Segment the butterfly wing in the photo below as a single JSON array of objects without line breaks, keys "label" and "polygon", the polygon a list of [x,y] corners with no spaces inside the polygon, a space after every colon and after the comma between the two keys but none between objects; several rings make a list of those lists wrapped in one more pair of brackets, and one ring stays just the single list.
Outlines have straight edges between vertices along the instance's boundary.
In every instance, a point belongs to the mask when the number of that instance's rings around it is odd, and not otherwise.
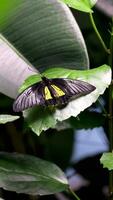
[{"label": "butterfly wing", "polygon": [[71,97],[78,98],[78,97],[86,95],[92,92],[95,88],[94,86],[86,82],[78,80],[74,80],[68,79],[59,78],[51,79],[43,78],[43,80],[33,85],[28,88],[18,96],[14,102],[13,106],[13,110],[16,112],[19,112],[36,105],[47,105],[45,106],[54,105],[60,105],[68,103]]},{"label": "butterfly wing", "polygon": [[13,109],[15,112],[19,112],[31,107],[35,106],[36,105],[41,105],[45,104],[45,100],[43,96],[43,91],[44,87],[45,87],[43,82],[39,82],[39,83],[34,84],[28,88],[23,92],[17,96],[16,100],[15,100],[13,105]]},{"label": "butterfly wing", "polygon": [[47,106],[50,105],[58,105],[56,106],[62,105],[68,103],[71,98],[73,97],[75,99],[81,96],[87,95],[88,94],[92,92],[95,88],[94,86],[86,82],[78,80],[65,79],[61,78],[53,78],[55,79],[50,79],[49,82],[48,88],[51,94],[51,97],[48,95],[49,98],[47,98],[46,99],[47,95],[45,95],[46,103],[45,101],[45,103]]},{"label": "butterfly wing", "polygon": [[78,98],[78,97],[86,95],[90,93],[96,89],[95,86],[92,85],[84,81],[77,80],[65,79],[55,78],[57,79],[52,79],[52,82],[64,92],[65,96],[67,96],[67,98],[72,98],[70,97]]}]

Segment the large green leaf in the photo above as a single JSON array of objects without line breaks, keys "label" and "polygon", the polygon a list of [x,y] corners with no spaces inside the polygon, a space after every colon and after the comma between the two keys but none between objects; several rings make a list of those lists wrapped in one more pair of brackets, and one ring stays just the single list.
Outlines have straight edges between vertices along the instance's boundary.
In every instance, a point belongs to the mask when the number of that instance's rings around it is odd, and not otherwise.
[{"label": "large green leaf", "polygon": [[92,9],[91,8],[95,5],[98,0],[78,0],[80,1],[76,0],[60,0],[62,1],[68,5],[69,6],[75,9],[85,12],[90,12],[88,13],[92,12]]},{"label": "large green leaf", "polygon": [[[85,96],[83,96],[77,99],[70,101],[67,106],[61,109],[51,110],[50,110],[47,116],[47,111],[46,109],[42,107],[40,112],[40,110],[39,109],[39,114],[35,115],[35,117],[33,117],[33,124],[31,120],[30,121],[31,116],[31,112],[32,112],[32,116],[35,110],[35,106],[33,112],[32,108],[31,108],[25,111],[24,110],[24,115],[29,124],[33,131],[36,130],[35,132],[39,135],[42,131],[54,126],[57,122],[58,121],[62,121],[67,119],[72,116],[75,117],[82,111],[88,107],[94,102],[96,101],[100,94],[103,94],[106,88],[107,88],[111,81],[111,70],[109,66],[105,65],[95,69],[85,71],[73,70],[66,69],[60,68],[54,69],[50,69],[44,72],[43,75],[49,78],[55,78],[59,77],[63,78],[78,79],[83,80],[90,83],[96,87],[96,90],[89,94]],[[24,85],[27,86],[27,80]],[[36,81],[36,75],[35,77],[35,81]],[[35,125],[35,130],[34,127],[34,123]],[[28,83],[29,85],[29,80]],[[45,118],[47,117],[48,119]]]},{"label": "large green leaf", "polygon": [[56,193],[68,189],[68,183],[66,178],[64,174],[56,165],[38,158],[32,156],[19,154],[15,153],[14,154],[6,153],[0,153],[0,187],[1,187],[7,190],[15,191],[18,193],[23,193],[35,195],[39,194],[42,195],[46,195]]},{"label": "large green leaf", "polygon": [[5,115],[0,115],[0,124],[5,124],[5,123],[14,121],[18,119],[20,117],[18,116],[9,115],[3,114]]},{"label": "large green leaf", "polygon": [[0,23],[0,27],[3,26],[7,25],[4,23],[2,23],[2,20],[5,19],[6,24],[7,22],[9,19],[9,18],[13,13],[13,12],[18,4],[20,2],[16,0],[10,0],[12,1],[6,0],[0,0],[0,19],[1,17]]},{"label": "large green leaf", "polygon": [[[89,63],[88,61],[88,57],[85,44],[82,36],[78,26],[75,20],[68,7],[63,3],[58,0],[32,0],[34,1],[28,0],[19,0],[15,10],[7,21],[2,15],[1,24],[4,26],[1,26],[1,32],[21,53],[25,57],[31,62],[34,66],[42,71],[44,68],[54,66],[61,66],[69,68],[84,69],[88,68]],[[11,67],[13,71],[13,66],[11,66]]]},{"label": "large green leaf", "polygon": [[113,170],[113,153],[109,152],[105,153],[104,152],[100,160],[101,164],[103,164],[104,169],[105,168],[108,168],[108,170]]}]

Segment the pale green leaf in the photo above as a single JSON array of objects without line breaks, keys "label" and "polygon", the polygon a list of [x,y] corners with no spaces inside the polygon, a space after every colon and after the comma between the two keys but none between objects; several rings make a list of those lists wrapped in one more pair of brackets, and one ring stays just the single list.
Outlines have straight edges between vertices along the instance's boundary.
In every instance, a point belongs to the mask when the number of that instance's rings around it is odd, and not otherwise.
[{"label": "pale green leaf", "polygon": [[100,160],[100,163],[103,164],[103,167],[108,169],[109,170],[113,170],[113,153],[109,152],[105,153],[104,152]]},{"label": "pale green leaf", "polygon": [[68,5],[68,6],[81,11],[91,13],[89,12],[93,12],[91,8],[95,5],[98,0],[60,0],[62,1]]},{"label": "pale green leaf", "polygon": [[0,114],[0,124],[4,124],[10,122],[17,120],[19,117],[20,116],[15,116],[6,114],[2,114],[1,116]]},{"label": "pale green leaf", "polygon": [[55,119],[59,121],[62,121],[69,118],[71,116],[75,117],[82,111],[88,107],[97,100],[100,95],[104,93],[105,89],[110,85],[111,81],[111,70],[109,66],[105,65],[101,66],[101,67],[86,71],[81,72],[76,70],[74,74],[73,70],[67,78],[79,79],[90,83],[96,87],[96,90],[89,94],[85,96],[83,96],[70,102],[69,103],[66,107],[61,110],[59,109],[57,109],[54,115]]}]

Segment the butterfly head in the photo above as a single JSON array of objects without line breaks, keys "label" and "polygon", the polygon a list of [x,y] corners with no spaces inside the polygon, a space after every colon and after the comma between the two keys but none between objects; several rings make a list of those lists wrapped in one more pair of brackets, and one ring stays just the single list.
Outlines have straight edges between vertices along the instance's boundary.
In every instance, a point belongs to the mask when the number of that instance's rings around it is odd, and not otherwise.
[{"label": "butterfly head", "polygon": [[42,76],[41,78],[42,80],[46,85],[51,82],[51,79],[46,78],[48,77]]}]

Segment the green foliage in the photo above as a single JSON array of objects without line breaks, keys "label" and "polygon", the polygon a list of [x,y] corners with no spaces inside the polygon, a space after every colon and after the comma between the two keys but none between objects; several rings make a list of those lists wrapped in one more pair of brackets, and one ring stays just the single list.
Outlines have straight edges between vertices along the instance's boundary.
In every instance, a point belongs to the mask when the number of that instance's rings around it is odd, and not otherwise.
[{"label": "green foliage", "polygon": [[91,8],[96,4],[97,0],[78,0],[80,1],[76,0],[60,0],[62,1],[68,5],[68,6],[81,11],[91,13],[89,12],[93,12]]},{"label": "green foliage", "polygon": [[0,187],[3,187],[4,189],[16,191],[18,193],[23,193],[35,195],[39,194],[42,195],[46,195],[51,194],[62,191],[68,189],[68,183],[66,178],[64,174],[56,165],[38,158],[32,156],[21,154],[13,153],[15,154],[5,153],[0,153]]},{"label": "green foliage", "polygon": [[19,3],[19,1],[15,0],[10,0],[12,1],[6,0],[0,0],[0,14],[1,18],[0,23],[0,29],[4,27],[6,24],[1,22],[3,21],[1,20],[5,19],[6,23],[7,23],[7,22],[11,16],[14,12],[15,9]]},{"label": "green foliage", "polygon": [[19,93],[23,92],[24,90],[33,84],[34,84],[42,80],[41,77],[41,75],[39,74],[34,74],[36,75],[32,75],[23,81],[25,82],[20,86],[19,91]]},{"label": "green foliage", "polygon": [[[35,0],[10,0],[0,0],[0,28],[2,35],[0,35],[0,92],[12,98],[16,98],[19,86],[21,92],[31,85],[41,80],[40,74],[52,78],[62,78],[79,79],[90,83],[96,87],[96,90],[90,94],[79,98],[68,103],[68,105],[62,108],[44,108],[36,106],[23,112],[26,121],[31,129],[23,129],[23,119],[19,120],[15,123],[3,124],[18,119],[20,116],[6,115],[0,115],[1,132],[0,137],[0,149],[11,150],[38,155],[39,156],[52,161],[59,165],[62,169],[66,169],[69,165],[70,158],[73,145],[73,134],[75,129],[85,129],[97,127],[103,125],[105,118],[102,113],[96,113],[90,110],[81,112],[98,99],[99,95],[103,94],[105,90],[109,85],[111,81],[111,68],[107,65],[101,65],[107,63],[105,54],[100,50],[98,42],[92,34],[91,27],[86,25],[90,22],[84,18],[87,15],[76,11],[78,19],[77,20],[81,25],[86,41],[90,58],[91,67],[98,65],[102,66],[91,70],[80,71],[80,69],[89,69],[89,59],[84,40],[76,21],[68,8],[65,4],[77,10],[89,13],[93,17],[91,14],[93,12],[92,8],[96,4],[97,0]],[[57,193],[69,189],[68,182],[63,172],[55,165],[51,163],[29,155],[21,154],[0,153],[0,187],[14,192],[35,195],[45,195]],[[101,163],[110,170],[113,170],[113,153],[104,153],[100,161]],[[6,114],[8,109],[12,114],[12,102],[8,104],[9,100],[0,99],[0,109]],[[108,39],[105,44],[109,43],[108,33],[104,34],[104,31],[102,30],[103,35]],[[97,30],[96,36],[99,36],[99,40],[102,44],[103,41]],[[109,56],[109,65],[112,65],[112,57]],[[109,127],[112,120],[112,116],[109,117]],[[96,19],[99,25],[103,21]],[[40,73],[34,69],[38,68]],[[105,24],[104,29],[108,29]],[[105,17],[103,20],[106,25]],[[97,25],[92,24],[94,28]],[[39,134],[45,131],[45,134]],[[106,104],[106,99],[103,97]],[[107,105],[110,111],[110,106]],[[110,49],[112,53],[112,47]]]},{"label": "green foliage", "polygon": [[103,153],[103,154],[100,160],[100,163],[103,164],[103,167],[108,169],[109,170],[113,170],[113,153],[111,152],[106,152],[108,153]]},{"label": "green foliage", "polygon": [[43,0],[21,0],[16,8],[15,13],[11,15],[11,20],[5,20],[3,16],[2,22],[3,20],[4,27],[1,32],[3,36],[7,38],[9,42],[15,46],[23,56],[27,58],[35,67],[42,71],[48,67],[61,66],[68,68],[85,69],[89,68],[89,63],[88,56],[85,44],[82,35],[76,22],[73,16],[67,6],[62,6],[62,3],[58,0],[53,1],[47,0],[41,1]]},{"label": "green foliage", "polygon": [[4,124],[10,122],[17,120],[19,117],[19,116],[8,115],[4,114],[5,115],[0,115],[0,124]]},{"label": "green foliage", "polygon": [[[84,71],[74,70],[64,69],[62,68],[50,69],[41,74],[49,78],[55,78],[59,77],[63,78],[78,79],[83,80],[90,83],[96,87],[95,91],[85,96],[83,96],[77,99],[70,101],[67,106],[61,109],[54,109],[49,111],[49,108],[45,109],[46,108],[41,107],[35,111],[36,108],[34,109],[31,108],[25,111],[24,110],[24,115],[29,125],[36,134],[39,135],[43,130],[47,130],[48,128],[52,128],[56,126],[57,121],[62,121],[67,119],[72,116],[76,117],[79,113],[88,107],[94,102],[96,101],[100,94],[104,94],[103,93],[110,83],[111,81],[111,71],[109,67],[110,66],[104,65],[100,67],[95,69]],[[24,86],[21,87],[28,87],[29,83],[29,79],[27,79]],[[36,76],[34,76],[33,82],[34,84],[34,79],[36,82]],[[27,86],[27,82],[28,80],[28,84]],[[39,77],[38,75],[37,78]]]},{"label": "green foliage", "polygon": [[52,128],[54,128],[56,123],[56,120],[53,115],[54,112],[51,109],[43,107],[35,107],[37,106],[33,107],[35,108],[29,109],[23,112],[23,115],[28,125],[32,130],[34,132],[39,136],[42,131],[45,131],[51,127]]}]

